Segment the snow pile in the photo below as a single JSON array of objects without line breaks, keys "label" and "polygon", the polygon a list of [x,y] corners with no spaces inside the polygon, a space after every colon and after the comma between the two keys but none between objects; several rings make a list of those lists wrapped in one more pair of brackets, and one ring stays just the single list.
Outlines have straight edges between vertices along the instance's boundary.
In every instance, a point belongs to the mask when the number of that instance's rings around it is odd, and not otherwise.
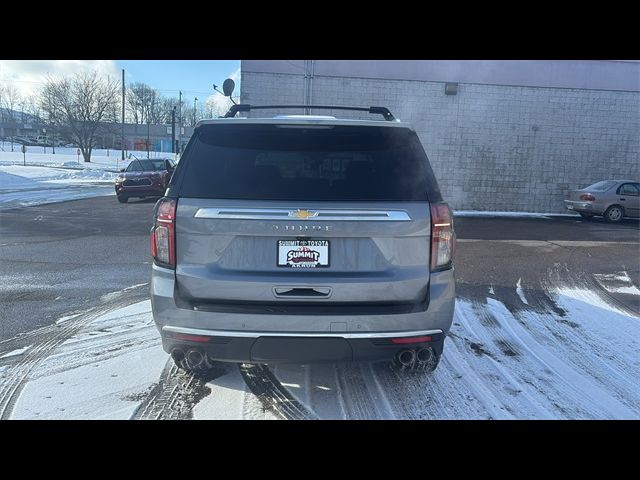
[{"label": "snow pile", "polygon": [[0,209],[41,204],[88,197],[114,194],[114,184],[117,173],[101,169],[72,169],[36,166],[8,165],[0,165]]}]

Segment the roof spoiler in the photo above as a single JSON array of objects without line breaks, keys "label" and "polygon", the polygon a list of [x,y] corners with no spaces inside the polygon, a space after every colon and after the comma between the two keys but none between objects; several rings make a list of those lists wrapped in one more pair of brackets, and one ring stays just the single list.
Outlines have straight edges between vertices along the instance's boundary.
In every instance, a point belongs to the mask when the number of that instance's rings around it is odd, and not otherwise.
[{"label": "roof spoiler", "polygon": [[229,111],[224,116],[224,118],[232,118],[239,112],[246,112],[259,109],[316,109],[339,110],[363,111],[372,114],[381,114],[386,121],[394,121],[395,118],[388,108],[384,107],[375,107],[377,106],[365,107],[337,106],[325,105],[263,105],[237,104],[230,107]]}]

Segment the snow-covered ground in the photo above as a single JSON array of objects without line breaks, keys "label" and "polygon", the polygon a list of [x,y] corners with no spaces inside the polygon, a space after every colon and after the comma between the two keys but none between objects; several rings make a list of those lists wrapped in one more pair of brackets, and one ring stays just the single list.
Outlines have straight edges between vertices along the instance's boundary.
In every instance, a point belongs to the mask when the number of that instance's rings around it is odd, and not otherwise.
[{"label": "snow-covered ground", "polygon": [[[51,148],[47,148],[47,154],[43,153],[42,147],[30,147],[26,156],[26,167],[23,163],[23,156],[20,150],[20,145],[14,146],[14,152],[10,152],[10,145],[5,141],[0,152],[0,209],[42,204],[105,195],[114,195],[114,182],[120,168],[125,168],[131,160],[120,161],[120,151],[94,150],[91,162],[84,162],[80,156],[80,163],[74,149],[66,148],[56,148],[56,154],[51,154]],[[150,157],[165,157],[169,155],[158,152],[150,152]],[[146,152],[131,152],[139,158],[146,158]]]},{"label": "snow-covered ground", "polygon": [[[106,419],[155,418],[147,413],[153,409],[145,401],[158,385],[160,379],[170,374],[175,381],[174,390],[189,397],[188,388],[193,387],[194,380],[171,370],[172,363],[161,347],[158,332],[150,314],[150,302],[146,300],[102,315],[82,327],[30,370],[29,378],[12,410],[11,419]],[[275,418],[273,414],[263,411],[260,401],[250,392],[235,367],[216,382],[202,386],[208,400],[198,403],[195,418]],[[0,369],[0,401],[10,391],[20,373],[19,367],[13,375],[11,369]],[[0,359],[23,355],[23,364],[29,361],[29,354],[35,356],[37,347],[29,345],[0,355]],[[190,418],[193,405],[184,405],[180,418]],[[184,400],[174,393],[172,408]],[[65,318],[64,325],[74,322],[78,315]],[[53,337],[53,332],[40,332],[42,336]],[[44,327],[55,332],[59,327]]]},{"label": "snow-covered ground", "polygon": [[[84,162],[82,156],[77,156],[77,148],[56,147],[54,155],[51,148],[47,146],[45,154],[43,147],[28,146],[25,157],[27,165],[35,165],[82,168],[91,169],[107,169],[116,171],[120,168],[125,168],[130,161],[128,153],[140,159],[147,157],[147,151],[126,151],[127,157],[123,162],[121,158],[121,150],[96,149],[92,151],[91,162]],[[10,142],[0,142],[0,164],[23,164],[23,156],[20,144],[14,144],[14,151],[11,152]],[[153,151],[149,153],[150,158],[173,158],[173,154],[165,152],[157,152]]]},{"label": "snow-covered ground", "polygon": [[96,196],[115,194],[113,185],[117,174],[101,169],[73,169],[37,166],[5,165],[0,164],[0,209],[13,208],[19,206],[35,205]]},{"label": "snow-covered ground", "polygon": [[[446,340],[444,356],[437,370],[430,376],[403,376],[384,363],[361,363],[326,365],[284,365],[271,368],[221,363],[206,380],[196,379],[178,371],[160,345],[159,335],[153,323],[148,300],[86,320],[80,314],[48,328],[41,336],[46,344],[57,329],[68,329],[68,338],[43,355],[35,334],[0,343],[0,394],[0,409],[13,418],[165,418],[240,419],[244,418],[455,419],[640,419],[640,317],[615,304],[604,290],[589,288],[584,280],[569,277],[559,265],[547,273],[541,290],[530,290],[519,282],[506,297],[504,287],[488,288],[484,298],[457,298],[453,328]],[[614,280],[621,289],[631,281],[623,271]]]}]

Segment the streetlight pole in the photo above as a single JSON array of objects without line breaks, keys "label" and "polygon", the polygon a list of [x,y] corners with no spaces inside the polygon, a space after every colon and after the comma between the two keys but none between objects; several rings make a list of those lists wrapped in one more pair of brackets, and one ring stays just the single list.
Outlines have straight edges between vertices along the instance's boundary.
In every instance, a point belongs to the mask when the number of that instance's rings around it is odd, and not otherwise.
[{"label": "streetlight pole", "polygon": [[[52,129],[53,139],[52,150],[52,154],[55,154],[56,133],[56,132],[54,123],[50,121],[50,128]],[[55,110],[54,112],[54,122],[55,120]]]},{"label": "streetlight pole", "polygon": [[175,139],[175,118],[176,106],[173,106],[172,113],[172,119],[171,140],[171,146],[172,144],[171,150],[174,155],[174,161],[175,159],[176,150]]},{"label": "streetlight pole", "polygon": [[126,70],[122,69],[122,118],[121,116],[122,127],[121,136],[122,134],[121,141],[122,145],[121,146],[121,158],[123,162],[125,159],[125,152],[124,154],[125,148],[125,71]]},{"label": "streetlight pole", "polygon": [[182,93],[180,90],[179,95],[179,117],[178,138],[178,152],[179,152],[181,148],[182,130],[182,112],[181,108],[182,104]]},{"label": "streetlight pole", "polygon": [[193,121],[193,125],[195,128],[196,120],[196,111],[197,97],[195,97],[194,100],[194,104]]}]

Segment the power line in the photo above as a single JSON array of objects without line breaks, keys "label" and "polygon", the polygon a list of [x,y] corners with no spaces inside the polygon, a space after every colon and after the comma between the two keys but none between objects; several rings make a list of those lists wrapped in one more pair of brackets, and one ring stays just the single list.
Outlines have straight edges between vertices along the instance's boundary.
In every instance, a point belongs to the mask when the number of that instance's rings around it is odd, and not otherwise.
[{"label": "power line", "polygon": [[[25,84],[44,85],[47,83],[45,82],[22,80],[4,79],[0,79],[0,83],[12,83]],[[210,96],[216,93],[213,91],[199,91],[181,90],[183,94],[206,95]],[[156,91],[160,93],[178,93],[181,91],[177,89],[158,89],[151,87]]]}]

